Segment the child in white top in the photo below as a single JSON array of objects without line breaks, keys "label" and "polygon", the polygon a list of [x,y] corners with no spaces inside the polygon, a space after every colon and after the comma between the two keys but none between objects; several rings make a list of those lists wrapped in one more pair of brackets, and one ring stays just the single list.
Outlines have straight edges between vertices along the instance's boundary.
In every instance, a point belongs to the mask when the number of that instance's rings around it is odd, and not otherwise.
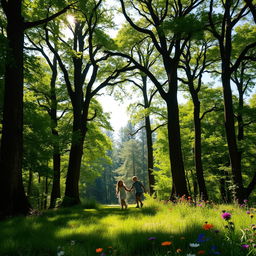
[{"label": "child in white top", "polygon": [[122,210],[123,210],[123,208],[127,209],[126,196],[126,191],[129,191],[122,180],[120,180],[117,182],[116,189],[116,195],[118,196],[119,200]]}]

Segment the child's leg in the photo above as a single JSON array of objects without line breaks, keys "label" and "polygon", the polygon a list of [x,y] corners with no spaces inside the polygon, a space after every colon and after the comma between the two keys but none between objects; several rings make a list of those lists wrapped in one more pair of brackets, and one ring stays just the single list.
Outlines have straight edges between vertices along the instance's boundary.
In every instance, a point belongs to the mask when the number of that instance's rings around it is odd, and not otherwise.
[{"label": "child's leg", "polygon": [[140,199],[138,195],[136,195],[136,204],[137,204],[136,208],[139,208],[139,199]]},{"label": "child's leg", "polygon": [[124,199],[121,199],[121,207],[123,211],[124,205],[125,207],[125,203]]},{"label": "child's leg", "polygon": [[138,195],[137,198],[138,202],[137,204],[138,206],[140,202],[140,204],[141,208],[143,205],[141,197],[141,195]]}]

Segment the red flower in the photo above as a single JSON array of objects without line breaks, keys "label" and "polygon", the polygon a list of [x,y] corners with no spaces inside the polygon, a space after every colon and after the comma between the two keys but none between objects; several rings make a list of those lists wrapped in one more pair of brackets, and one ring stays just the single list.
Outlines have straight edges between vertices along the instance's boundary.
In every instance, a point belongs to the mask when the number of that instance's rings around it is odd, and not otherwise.
[{"label": "red flower", "polygon": [[211,224],[205,223],[203,226],[204,231],[205,230],[209,230],[213,228],[213,225]]},{"label": "red flower", "polygon": [[96,253],[101,253],[103,250],[103,248],[97,248],[96,251]]}]

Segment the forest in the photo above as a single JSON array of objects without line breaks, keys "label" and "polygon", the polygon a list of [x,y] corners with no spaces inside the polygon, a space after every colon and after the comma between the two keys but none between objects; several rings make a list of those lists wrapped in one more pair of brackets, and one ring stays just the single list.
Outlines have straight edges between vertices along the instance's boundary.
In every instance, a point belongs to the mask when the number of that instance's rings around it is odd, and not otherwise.
[{"label": "forest", "polygon": [[[174,201],[182,197],[221,203],[241,203],[245,200],[255,200],[256,170],[256,97],[255,84],[256,52],[256,3],[252,0],[122,0],[109,1],[101,0],[79,0],[75,1],[59,0],[1,0],[0,17],[0,140],[0,219],[10,216],[25,215],[37,210],[78,205],[85,200],[93,200],[106,205],[118,204],[115,191],[117,181],[122,179],[129,188],[132,184],[132,176],[138,176],[146,188],[147,194],[164,201]],[[111,113],[104,111],[103,94],[109,95],[121,105],[129,102],[127,123],[118,131],[114,131],[111,125]],[[128,201],[135,202],[132,193]]]}]

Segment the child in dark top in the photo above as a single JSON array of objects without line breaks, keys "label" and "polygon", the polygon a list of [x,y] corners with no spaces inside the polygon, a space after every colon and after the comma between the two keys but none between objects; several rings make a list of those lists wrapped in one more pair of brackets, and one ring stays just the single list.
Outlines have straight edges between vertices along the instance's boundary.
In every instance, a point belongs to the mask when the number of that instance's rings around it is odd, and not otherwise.
[{"label": "child in dark top", "polygon": [[135,189],[135,193],[136,201],[137,205],[136,208],[139,208],[139,204],[140,202],[140,206],[143,207],[143,205],[141,197],[143,194],[143,190],[145,193],[145,188],[143,184],[138,180],[137,176],[133,176],[132,179],[134,183],[133,183],[131,188],[130,191],[133,189]]}]

